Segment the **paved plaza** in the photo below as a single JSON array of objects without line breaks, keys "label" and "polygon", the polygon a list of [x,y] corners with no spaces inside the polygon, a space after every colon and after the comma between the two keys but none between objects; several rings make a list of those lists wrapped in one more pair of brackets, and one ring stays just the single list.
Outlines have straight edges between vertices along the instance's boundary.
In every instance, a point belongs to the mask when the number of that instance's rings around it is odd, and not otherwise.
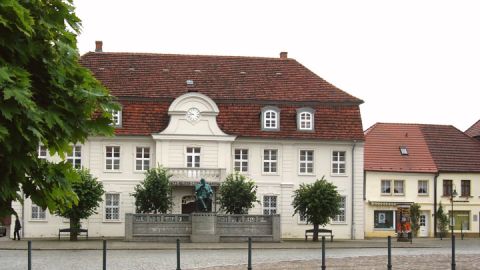
[{"label": "paved plaza", "polygon": [[[74,243],[67,241],[55,241],[33,240],[32,264],[34,269],[101,269],[102,263],[102,242],[97,240],[81,241]],[[176,269],[176,257],[175,244],[169,243],[134,243],[117,240],[108,242],[107,269]],[[253,243],[253,269],[320,269],[321,263],[321,244],[317,243],[298,241],[285,241],[281,243]],[[335,241],[326,245],[327,269],[386,269],[387,261],[386,239],[374,239],[354,241],[342,240]],[[228,270],[247,269],[247,243],[220,244],[204,244],[182,243],[181,258],[181,268],[185,270],[191,269],[214,270],[224,269]],[[450,269],[450,239],[439,240],[435,239],[415,239],[413,244],[393,242],[393,269]],[[0,269],[14,270],[27,268],[27,241],[13,241],[3,238],[0,242]],[[457,240],[457,269],[480,269],[480,238]]]}]

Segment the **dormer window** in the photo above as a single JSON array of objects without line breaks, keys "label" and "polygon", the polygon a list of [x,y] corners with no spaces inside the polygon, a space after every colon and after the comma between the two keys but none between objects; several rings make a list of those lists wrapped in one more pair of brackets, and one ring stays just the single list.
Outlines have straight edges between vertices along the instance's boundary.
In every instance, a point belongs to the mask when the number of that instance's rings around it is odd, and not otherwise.
[{"label": "dormer window", "polygon": [[297,129],[303,131],[313,131],[314,129],[314,110],[310,108],[299,108],[301,109],[297,109]]},{"label": "dormer window", "polygon": [[120,110],[118,111],[112,111],[112,122],[115,127],[121,127],[122,123],[122,111]]},{"label": "dormer window", "polygon": [[271,106],[267,106],[262,109],[262,130],[277,130],[277,132],[280,128],[280,109],[276,107]]}]

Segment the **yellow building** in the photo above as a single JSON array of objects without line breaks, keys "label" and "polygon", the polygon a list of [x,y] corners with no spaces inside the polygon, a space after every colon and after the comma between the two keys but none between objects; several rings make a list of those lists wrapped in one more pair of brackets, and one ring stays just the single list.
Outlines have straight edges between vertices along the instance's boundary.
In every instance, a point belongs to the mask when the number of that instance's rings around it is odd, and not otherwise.
[{"label": "yellow building", "polygon": [[452,219],[455,233],[463,232],[468,236],[479,236],[480,195],[480,142],[469,137],[455,127],[442,125],[400,124],[377,123],[366,131],[365,156],[365,237],[371,237],[394,236],[397,223],[395,212],[398,206],[418,203],[421,207],[418,237],[432,237],[437,234],[435,212],[441,202],[445,213]]}]

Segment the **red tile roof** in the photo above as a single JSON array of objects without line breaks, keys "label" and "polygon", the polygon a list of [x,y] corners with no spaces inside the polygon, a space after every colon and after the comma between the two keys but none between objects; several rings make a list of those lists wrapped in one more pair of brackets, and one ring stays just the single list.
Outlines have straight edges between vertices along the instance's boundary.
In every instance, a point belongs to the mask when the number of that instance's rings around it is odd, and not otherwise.
[{"label": "red tile roof", "polygon": [[[247,137],[284,138],[304,138],[332,140],[364,140],[359,106],[363,101],[335,87],[315,74],[293,59],[216,56],[177,55],[137,53],[120,53],[90,52],[82,56],[81,63],[92,71],[96,78],[100,80],[122,104],[123,125],[115,132],[120,135],[147,135],[160,132],[167,126],[169,120],[168,107],[173,100],[192,89],[208,96],[216,102],[220,109],[217,121],[221,129],[228,134]],[[261,107],[273,104],[281,109],[280,131],[260,131],[260,117]],[[299,132],[296,128],[296,108],[311,107],[315,109],[315,132]],[[193,86],[187,86],[187,80],[193,80]]]},{"label": "red tile roof", "polygon": [[478,121],[465,131],[466,134],[471,137],[480,137],[480,120]]},{"label": "red tile roof", "polygon": [[[365,170],[370,171],[415,172],[429,173],[442,172],[480,172],[480,142],[469,137],[459,130],[452,126],[442,125],[409,124],[377,123],[365,132]],[[400,150],[400,146],[405,146],[408,151],[408,155],[401,155]]]}]

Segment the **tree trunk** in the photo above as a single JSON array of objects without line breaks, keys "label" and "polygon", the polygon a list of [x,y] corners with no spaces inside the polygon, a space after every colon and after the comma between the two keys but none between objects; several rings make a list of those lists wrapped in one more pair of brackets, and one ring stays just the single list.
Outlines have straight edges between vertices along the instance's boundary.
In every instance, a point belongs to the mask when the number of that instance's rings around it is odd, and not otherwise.
[{"label": "tree trunk", "polygon": [[76,241],[78,240],[77,235],[78,237],[78,230],[80,227],[80,220],[77,218],[70,217],[70,241]]},{"label": "tree trunk", "polygon": [[313,224],[314,226],[313,236],[313,240],[314,242],[318,242],[319,241],[318,234],[319,225],[317,224]]}]

